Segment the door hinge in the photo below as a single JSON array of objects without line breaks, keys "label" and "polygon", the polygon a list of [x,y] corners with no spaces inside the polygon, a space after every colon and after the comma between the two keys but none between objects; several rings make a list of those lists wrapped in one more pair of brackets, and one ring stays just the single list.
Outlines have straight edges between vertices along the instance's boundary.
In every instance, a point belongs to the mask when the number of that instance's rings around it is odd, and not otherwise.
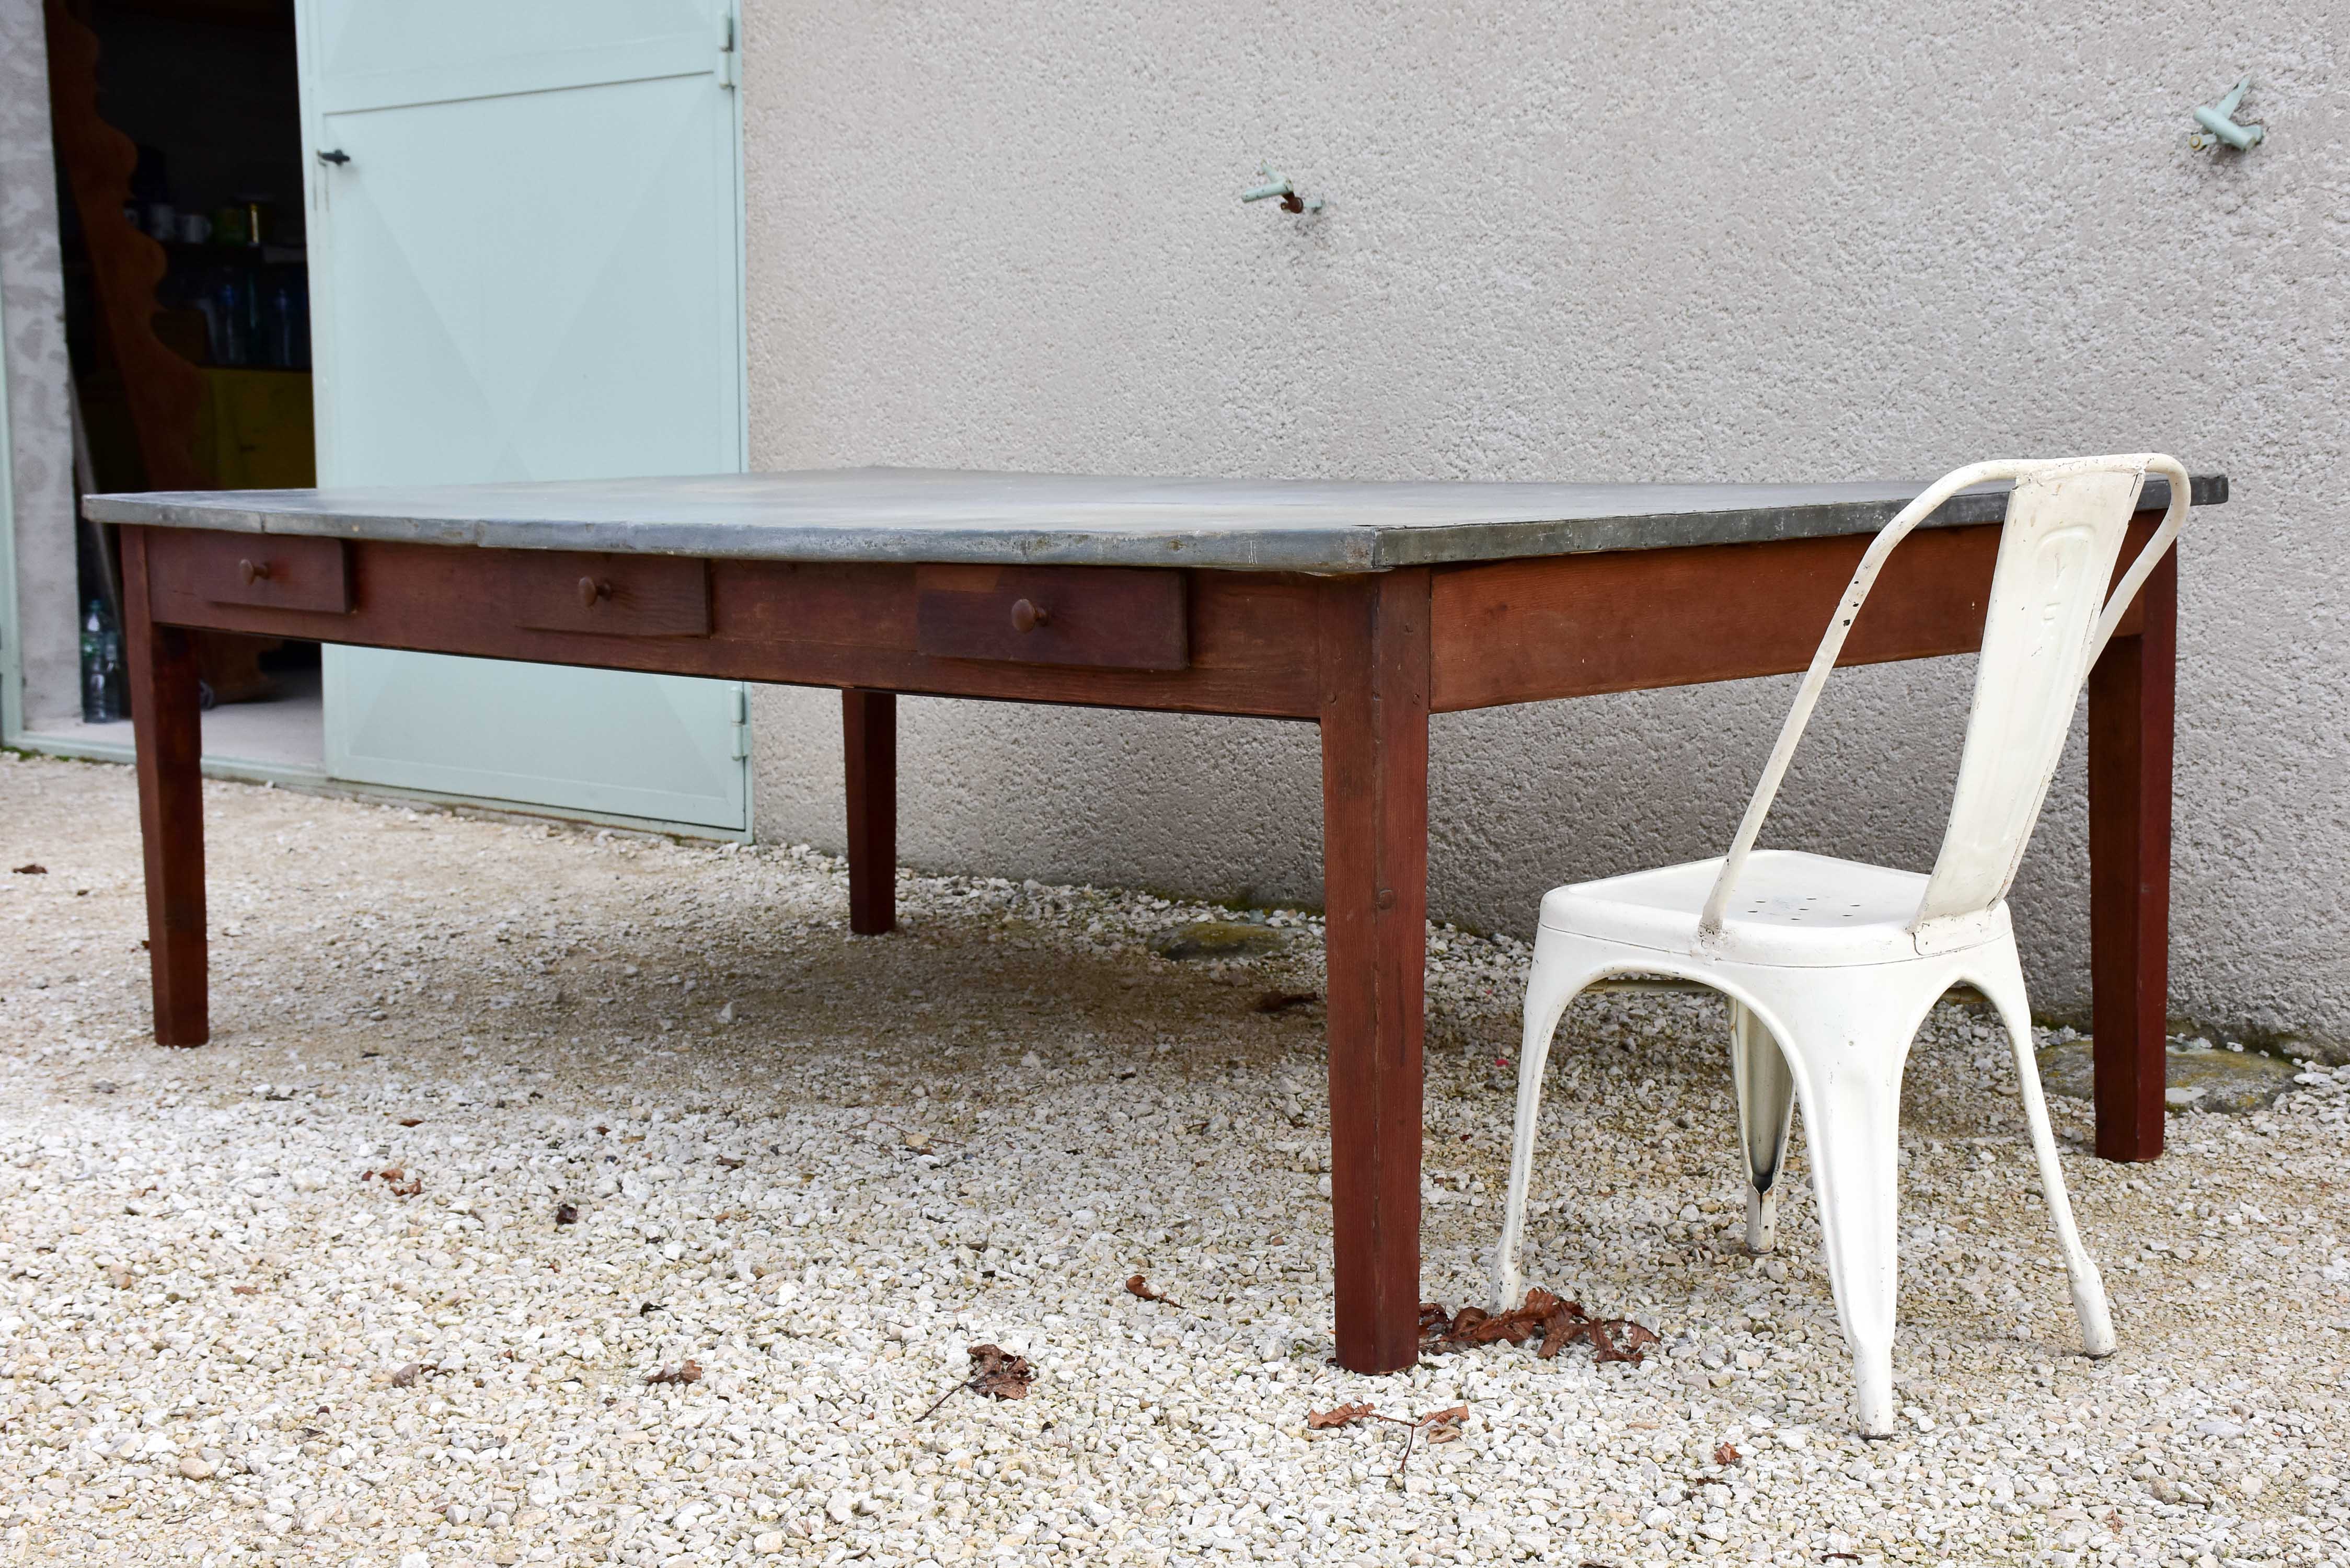
[{"label": "door hinge", "polygon": [[730,11],[721,11],[717,23],[719,58],[714,69],[720,86],[730,90],[739,86],[738,54],[735,19]]},{"label": "door hinge", "polygon": [[751,735],[749,705],[747,688],[738,685],[734,692],[732,757],[735,760],[746,760],[751,755]]}]

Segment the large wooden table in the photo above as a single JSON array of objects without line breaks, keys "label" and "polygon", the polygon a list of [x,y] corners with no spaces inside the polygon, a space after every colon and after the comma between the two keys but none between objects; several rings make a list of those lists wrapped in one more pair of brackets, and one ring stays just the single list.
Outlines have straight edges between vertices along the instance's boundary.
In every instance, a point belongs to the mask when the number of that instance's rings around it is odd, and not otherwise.
[{"label": "large wooden table", "polygon": [[[209,1037],[194,628],[453,654],[839,688],[845,701],[851,929],[883,933],[893,925],[898,692],[1315,722],[1322,737],[1336,1342],[1342,1365],[1375,1373],[1417,1359],[1429,714],[1791,671],[1805,666],[1867,537],[1923,484],[1679,485],[1230,482],[867,470],[685,479],[361,490],[91,496],[88,514],[120,525],[158,1041],[194,1046]],[[2149,1160],[2161,1150],[2177,578],[2166,562],[2095,668],[2088,698],[2096,1150],[2109,1159]],[[1960,654],[1979,647],[2004,497],[1990,490],[1960,495],[1893,557],[1844,654],[1849,664]],[[2135,531],[2142,541],[2168,496],[2150,479]],[[2225,501],[2224,477],[2195,480],[2196,504]]]}]

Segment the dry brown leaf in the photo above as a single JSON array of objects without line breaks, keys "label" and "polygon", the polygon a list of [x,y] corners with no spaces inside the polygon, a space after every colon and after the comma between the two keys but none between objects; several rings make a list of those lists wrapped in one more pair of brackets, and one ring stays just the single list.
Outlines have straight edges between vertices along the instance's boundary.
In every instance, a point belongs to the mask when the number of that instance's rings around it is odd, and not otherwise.
[{"label": "dry brown leaf", "polygon": [[414,1386],[421,1370],[420,1363],[408,1363],[398,1368],[391,1374],[390,1382],[394,1386],[404,1387]]},{"label": "dry brown leaf", "polygon": [[11,868],[14,874],[26,875],[47,875],[47,867],[37,863],[29,862]]},{"label": "dry brown leaf", "polygon": [[1565,1301],[1544,1289],[1531,1289],[1520,1307],[1494,1314],[1471,1304],[1450,1315],[1440,1303],[1422,1303],[1419,1325],[1423,1350],[1471,1347],[1504,1341],[1516,1345],[1540,1335],[1538,1356],[1553,1359],[1567,1343],[1579,1338],[1591,1342],[1597,1361],[1641,1362],[1643,1345],[1658,1343],[1658,1336],[1643,1325],[1623,1319],[1589,1318],[1580,1302]]},{"label": "dry brown leaf", "polygon": [[[1399,1477],[1412,1454],[1416,1439],[1425,1431],[1430,1443],[1456,1440],[1461,1435],[1459,1423],[1466,1418],[1469,1407],[1462,1406],[1424,1415],[1408,1421],[1396,1422],[1406,1427],[1404,1446],[1397,1462],[1395,1474]],[[1379,1419],[1394,1421],[1395,1417],[1383,1417]]]},{"label": "dry brown leaf", "polygon": [[232,1293],[247,1296],[258,1294],[260,1287],[252,1284],[236,1284],[230,1287]]},{"label": "dry brown leaf", "polygon": [[648,1374],[645,1380],[650,1385],[676,1384],[691,1384],[700,1381],[703,1372],[696,1360],[688,1359],[674,1366],[662,1368]]},{"label": "dry brown leaf", "polygon": [[579,1210],[576,1204],[567,1202],[558,1204],[554,1218],[554,1223],[559,1227],[576,1224],[579,1218]]},{"label": "dry brown leaf", "polygon": [[1026,1358],[1009,1354],[993,1344],[968,1347],[973,1373],[969,1385],[976,1391],[999,1399],[1009,1400],[1025,1397],[1034,1380],[1035,1374]]},{"label": "dry brown leaf", "polygon": [[1718,1445],[1713,1453],[1712,1459],[1715,1465],[1726,1468],[1739,1464],[1742,1457],[1739,1449],[1731,1444],[1726,1441]]},{"label": "dry brown leaf", "polygon": [[[1600,1361],[1622,1361],[1637,1366],[1642,1362],[1644,1346],[1661,1343],[1659,1336],[1643,1325],[1631,1320],[1593,1320],[1587,1334],[1595,1344],[1596,1358]],[[1623,1334],[1621,1346],[1610,1342],[1607,1331],[1612,1328]]]},{"label": "dry brown leaf", "polygon": [[1462,1435],[1461,1428],[1469,1414],[1469,1407],[1464,1405],[1420,1417],[1417,1424],[1426,1430],[1426,1441],[1432,1444],[1459,1440]]},{"label": "dry brown leaf", "polygon": [[1308,1413],[1306,1423],[1309,1429],[1330,1429],[1343,1428],[1361,1419],[1376,1417],[1376,1412],[1369,1403],[1340,1405],[1328,1411]]},{"label": "dry brown leaf", "polygon": [[403,1198],[420,1195],[423,1189],[421,1174],[412,1175],[400,1167],[394,1166],[363,1175],[363,1180],[371,1176],[381,1179],[393,1195]]},{"label": "dry brown leaf", "polygon": [[411,1128],[422,1124],[423,1118],[412,1116],[399,1118],[397,1125],[406,1128]]},{"label": "dry brown leaf", "polygon": [[717,1163],[722,1167],[728,1169],[740,1168],[745,1162],[741,1158],[721,1155],[716,1157]]},{"label": "dry brown leaf", "polygon": [[1180,1309],[1180,1304],[1168,1296],[1150,1288],[1144,1275],[1138,1273],[1129,1277],[1126,1283],[1125,1288],[1128,1293],[1143,1301],[1164,1303]]}]

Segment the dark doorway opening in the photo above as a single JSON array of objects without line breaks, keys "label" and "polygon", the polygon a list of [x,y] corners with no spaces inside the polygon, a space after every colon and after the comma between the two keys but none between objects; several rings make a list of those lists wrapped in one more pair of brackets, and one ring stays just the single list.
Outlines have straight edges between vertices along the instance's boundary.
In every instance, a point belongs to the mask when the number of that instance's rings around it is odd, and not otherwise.
[{"label": "dark doorway opening", "polygon": [[[316,483],[300,110],[293,0],[45,0],[69,351],[78,418],[77,484],[83,491],[305,487]],[[317,646],[203,633],[208,755],[316,770],[324,753]],[[84,731],[125,732],[128,695],[120,673],[120,581],[104,530],[82,525],[76,612],[83,631]]]}]

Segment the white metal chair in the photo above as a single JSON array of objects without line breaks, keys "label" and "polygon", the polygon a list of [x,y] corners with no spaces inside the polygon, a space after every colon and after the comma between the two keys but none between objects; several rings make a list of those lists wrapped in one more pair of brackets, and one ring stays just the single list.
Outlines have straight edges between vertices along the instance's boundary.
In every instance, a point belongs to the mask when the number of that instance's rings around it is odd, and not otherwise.
[{"label": "white metal chair", "polygon": [[[1801,1100],[1810,1142],[1813,1187],[1842,1327],[1856,1363],[1858,1427],[1870,1436],[1893,1430],[1891,1358],[1897,1290],[1898,1117],[1901,1074],[1913,1036],[1931,1006],[1952,987],[1971,986],[1992,1002],[2012,1039],[2020,1091],[2088,1355],[2103,1357],[2116,1348],[2102,1280],[2077,1235],[2036,1070],[2027,999],[2005,898],[2039,814],[2091,665],[2185,521],[2189,477],[2174,458],[2144,455],[1983,462],[1948,474],[1901,511],[1868,547],[1816,652],[1727,857],[1556,888],[1544,897],[1525,1004],[1511,1181],[1495,1275],[1500,1307],[1515,1306],[1523,1290],[1518,1263],[1544,1064],[1559,1018],[1576,993],[1614,975],[1664,975],[1700,983],[1729,998],[1734,1087],[1749,1179],[1748,1241],[1759,1251],[1773,1246],[1776,1199],[1794,1101]],[[1752,847],[1847,633],[1887,556],[1918,524],[1962,488],[2012,480],[1955,794],[1943,843],[1930,876],[1793,851]],[[2168,478],[2170,503],[2159,528],[2108,597],[2106,594],[2147,472]]]}]

